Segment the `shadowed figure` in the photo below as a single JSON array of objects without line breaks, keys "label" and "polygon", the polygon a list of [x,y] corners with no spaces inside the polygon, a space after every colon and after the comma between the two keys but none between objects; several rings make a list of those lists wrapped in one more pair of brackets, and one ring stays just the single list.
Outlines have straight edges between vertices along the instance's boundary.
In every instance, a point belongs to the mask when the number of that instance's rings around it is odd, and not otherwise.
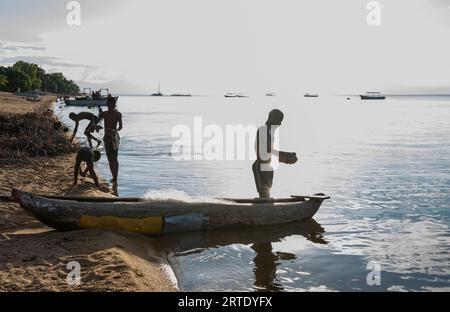
[{"label": "shadowed figure", "polygon": [[[96,186],[100,189],[99,181],[94,169],[94,162],[96,162],[101,158],[101,153],[96,150],[92,150],[88,147],[83,147],[79,149],[79,150],[76,156],[76,162],[74,168],[74,181],[73,186],[77,185],[78,181],[78,176],[79,174],[84,177],[88,174],[86,173],[89,172]],[[80,168],[83,161],[86,165],[86,169],[84,171]]]},{"label": "shadowed figure", "polygon": [[274,109],[269,114],[266,124],[258,129],[256,137],[256,149],[257,159],[252,166],[256,188],[260,198],[270,198],[270,194],[272,186],[274,173],[274,169],[272,165],[272,156],[278,156],[280,162],[287,164],[295,164],[298,160],[296,153],[285,152],[274,149],[274,142],[275,140],[274,135],[275,131],[281,124],[284,118],[284,114],[278,109]]},{"label": "shadowed figure", "polygon": [[78,114],[74,113],[73,112],[69,114],[69,118],[75,122],[75,127],[72,135],[70,141],[72,142],[75,137],[77,133],[80,121],[85,120],[89,121],[89,125],[85,129],[84,133],[88,141],[89,147],[93,148],[92,141],[93,140],[97,142],[97,148],[101,143],[102,141],[94,137],[92,134],[95,130],[97,133],[103,128],[98,125],[102,111],[99,106],[99,117],[89,112],[82,112]]},{"label": "shadowed figure", "polygon": [[105,132],[104,137],[104,146],[108,160],[109,166],[112,174],[112,178],[111,182],[115,183],[117,182],[119,166],[118,157],[118,151],[120,143],[120,138],[119,133],[122,129],[122,115],[116,108],[116,98],[110,96],[107,101],[108,110],[101,113],[99,118],[104,119],[104,128]]}]

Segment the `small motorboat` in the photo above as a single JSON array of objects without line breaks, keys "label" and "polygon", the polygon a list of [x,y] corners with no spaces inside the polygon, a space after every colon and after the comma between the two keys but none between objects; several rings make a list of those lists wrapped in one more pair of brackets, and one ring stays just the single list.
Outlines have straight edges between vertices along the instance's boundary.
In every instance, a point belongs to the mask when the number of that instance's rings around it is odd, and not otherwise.
[{"label": "small motorboat", "polygon": [[192,95],[188,93],[174,93],[176,94],[171,94],[171,97],[192,97]]},{"label": "small motorboat", "polygon": [[304,97],[311,98],[317,98],[320,96],[317,94],[306,93],[304,96]]},{"label": "small motorboat", "polygon": [[224,96],[227,98],[245,98],[249,97],[248,95],[241,93],[226,93]]},{"label": "small motorboat", "polygon": [[15,189],[12,192],[12,198],[47,226],[64,231],[93,228],[102,229],[121,230],[146,234],[157,234],[205,230],[241,226],[247,227],[280,224],[311,219],[318,211],[323,201],[330,198],[322,194],[307,196],[294,196],[282,199],[217,199],[210,202],[190,202],[175,200],[148,200],[140,198],[100,198],[39,195]]},{"label": "small motorboat", "polygon": [[387,97],[383,95],[379,92],[368,92],[364,95],[360,95],[362,101],[363,100],[385,100],[386,98]]},{"label": "small motorboat", "polygon": [[110,94],[109,89],[101,89],[93,93],[90,88],[85,88],[83,92],[77,96],[73,98],[64,98],[65,105],[68,106],[96,107],[101,106],[107,106],[107,102],[110,97],[112,97],[118,100],[118,97],[114,97]]}]

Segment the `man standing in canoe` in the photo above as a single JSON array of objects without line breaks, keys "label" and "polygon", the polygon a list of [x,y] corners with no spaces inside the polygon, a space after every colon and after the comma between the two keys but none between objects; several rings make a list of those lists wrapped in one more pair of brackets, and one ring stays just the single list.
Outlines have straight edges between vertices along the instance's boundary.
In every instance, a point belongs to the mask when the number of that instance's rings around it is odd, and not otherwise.
[{"label": "man standing in canoe", "polygon": [[284,114],[278,109],[275,109],[270,112],[266,124],[258,129],[256,139],[256,148],[257,158],[252,167],[254,175],[256,187],[260,198],[270,198],[270,193],[273,182],[273,172],[274,170],[272,162],[272,155],[278,156],[280,162],[288,164],[295,164],[298,160],[296,153],[291,153],[274,150],[274,137],[275,131],[281,124],[284,118]]},{"label": "man standing in canoe", "polygon": [[120,137],[118,132],[122,130],[122,115],[116,108],[116,98],[110,96],[107,101],[108,110],[100,114],[100,119],[104,119],[104,145],[110,168],[112,174],[112,178],[111,182],[116,183],[117,181],[119,167],[118,158],[118,151],[120,143]]}]

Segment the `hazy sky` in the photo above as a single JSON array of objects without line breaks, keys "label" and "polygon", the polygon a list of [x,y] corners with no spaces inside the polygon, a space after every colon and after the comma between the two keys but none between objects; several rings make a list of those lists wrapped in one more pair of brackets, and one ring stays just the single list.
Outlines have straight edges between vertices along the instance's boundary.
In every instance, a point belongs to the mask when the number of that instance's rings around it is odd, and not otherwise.
[{"label": "hazy sky", "polygon": [[219,93],[229,91],[256,92],[302,92],[351,93],[374,89],[385,91],[410,89],[437,91],[450,90],[450,1],[438,0],[378,0],[381,5],[381,26],[369,26],[366,21],[368,0],[336,0],[152,0],[81,0],[82,26],[69,26],[66,22],[68,0],[0,0],[0,63],[9,65],[19,59],[32,61],[51,71],[62,71],[83,86],[116,80],[116,92],[152,92],[160,81],[166,92]]}]

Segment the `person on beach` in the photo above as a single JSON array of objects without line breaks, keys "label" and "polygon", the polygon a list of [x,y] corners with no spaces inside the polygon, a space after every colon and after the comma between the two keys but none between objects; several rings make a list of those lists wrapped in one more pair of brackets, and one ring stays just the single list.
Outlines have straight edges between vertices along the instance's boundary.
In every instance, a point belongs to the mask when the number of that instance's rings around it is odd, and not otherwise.
[{"label": "person on beach", "polygon": [[112,175],[111,183],[116,183],[117,181],[119,167],[118,158],[118,152],[120,141],[119,131],[121,131],[123,127],[122,124],[122,115],[116,108],[116,98],[110,96],[107,101],[108,110],[100,114],[100,119],[104,119],[104,132],[105,130],[103,141],[105,150]]},{"label": "person on beach", "polygon": [[[88,140],[88,143],[91,148],[93,147],[92,140],[97,141],[97,147],[103,142],[92,135],[95,130],[97,133],[103,128],[97,124],[100,122],[100,117],[93,114],[89,112],[82,112],[78,114],[71,112],[68,117],[75,122],[75,126],[72,137],[71,136],[70,142],[72,142],[75,137],[78,130],[79,122],[82,120],[88,120],[89,124],[86,128],[84,132]],[[99,116],[103,112],[99,106]]]},{"label": "person on beach", "polygon": [[[96,187],[100,188],[99,181],[94,169],[94,162],[96,162],[101,158],[101,153],[97,150],[93,150],[88,147],[83,147],[79,149],[76,157],[76,161],[74,169],[74,187],[78,182],[78,173],[83,177],[85,177],[88,171],[94,182]],[[84,161],[86,165],[86,169],[84,171],[81,169],[81,165]]]},{"label": "person on beach", "polygon": [[298,160],[296,153],[293,153],[278,151],[274,149],[274,132],[281,124],[284,118],[284,114],[278,109],[275,109],[270,112],[266,124],[258,129],[256,137],[256,150],[257,158],[252,166],[257,192],[259,193],[259,197],[267,199],[270,198],[270,193],[273,183],[274,169],[272,165],[272,155],[277,153],[280,162],[288,164],[295,164]]}]

